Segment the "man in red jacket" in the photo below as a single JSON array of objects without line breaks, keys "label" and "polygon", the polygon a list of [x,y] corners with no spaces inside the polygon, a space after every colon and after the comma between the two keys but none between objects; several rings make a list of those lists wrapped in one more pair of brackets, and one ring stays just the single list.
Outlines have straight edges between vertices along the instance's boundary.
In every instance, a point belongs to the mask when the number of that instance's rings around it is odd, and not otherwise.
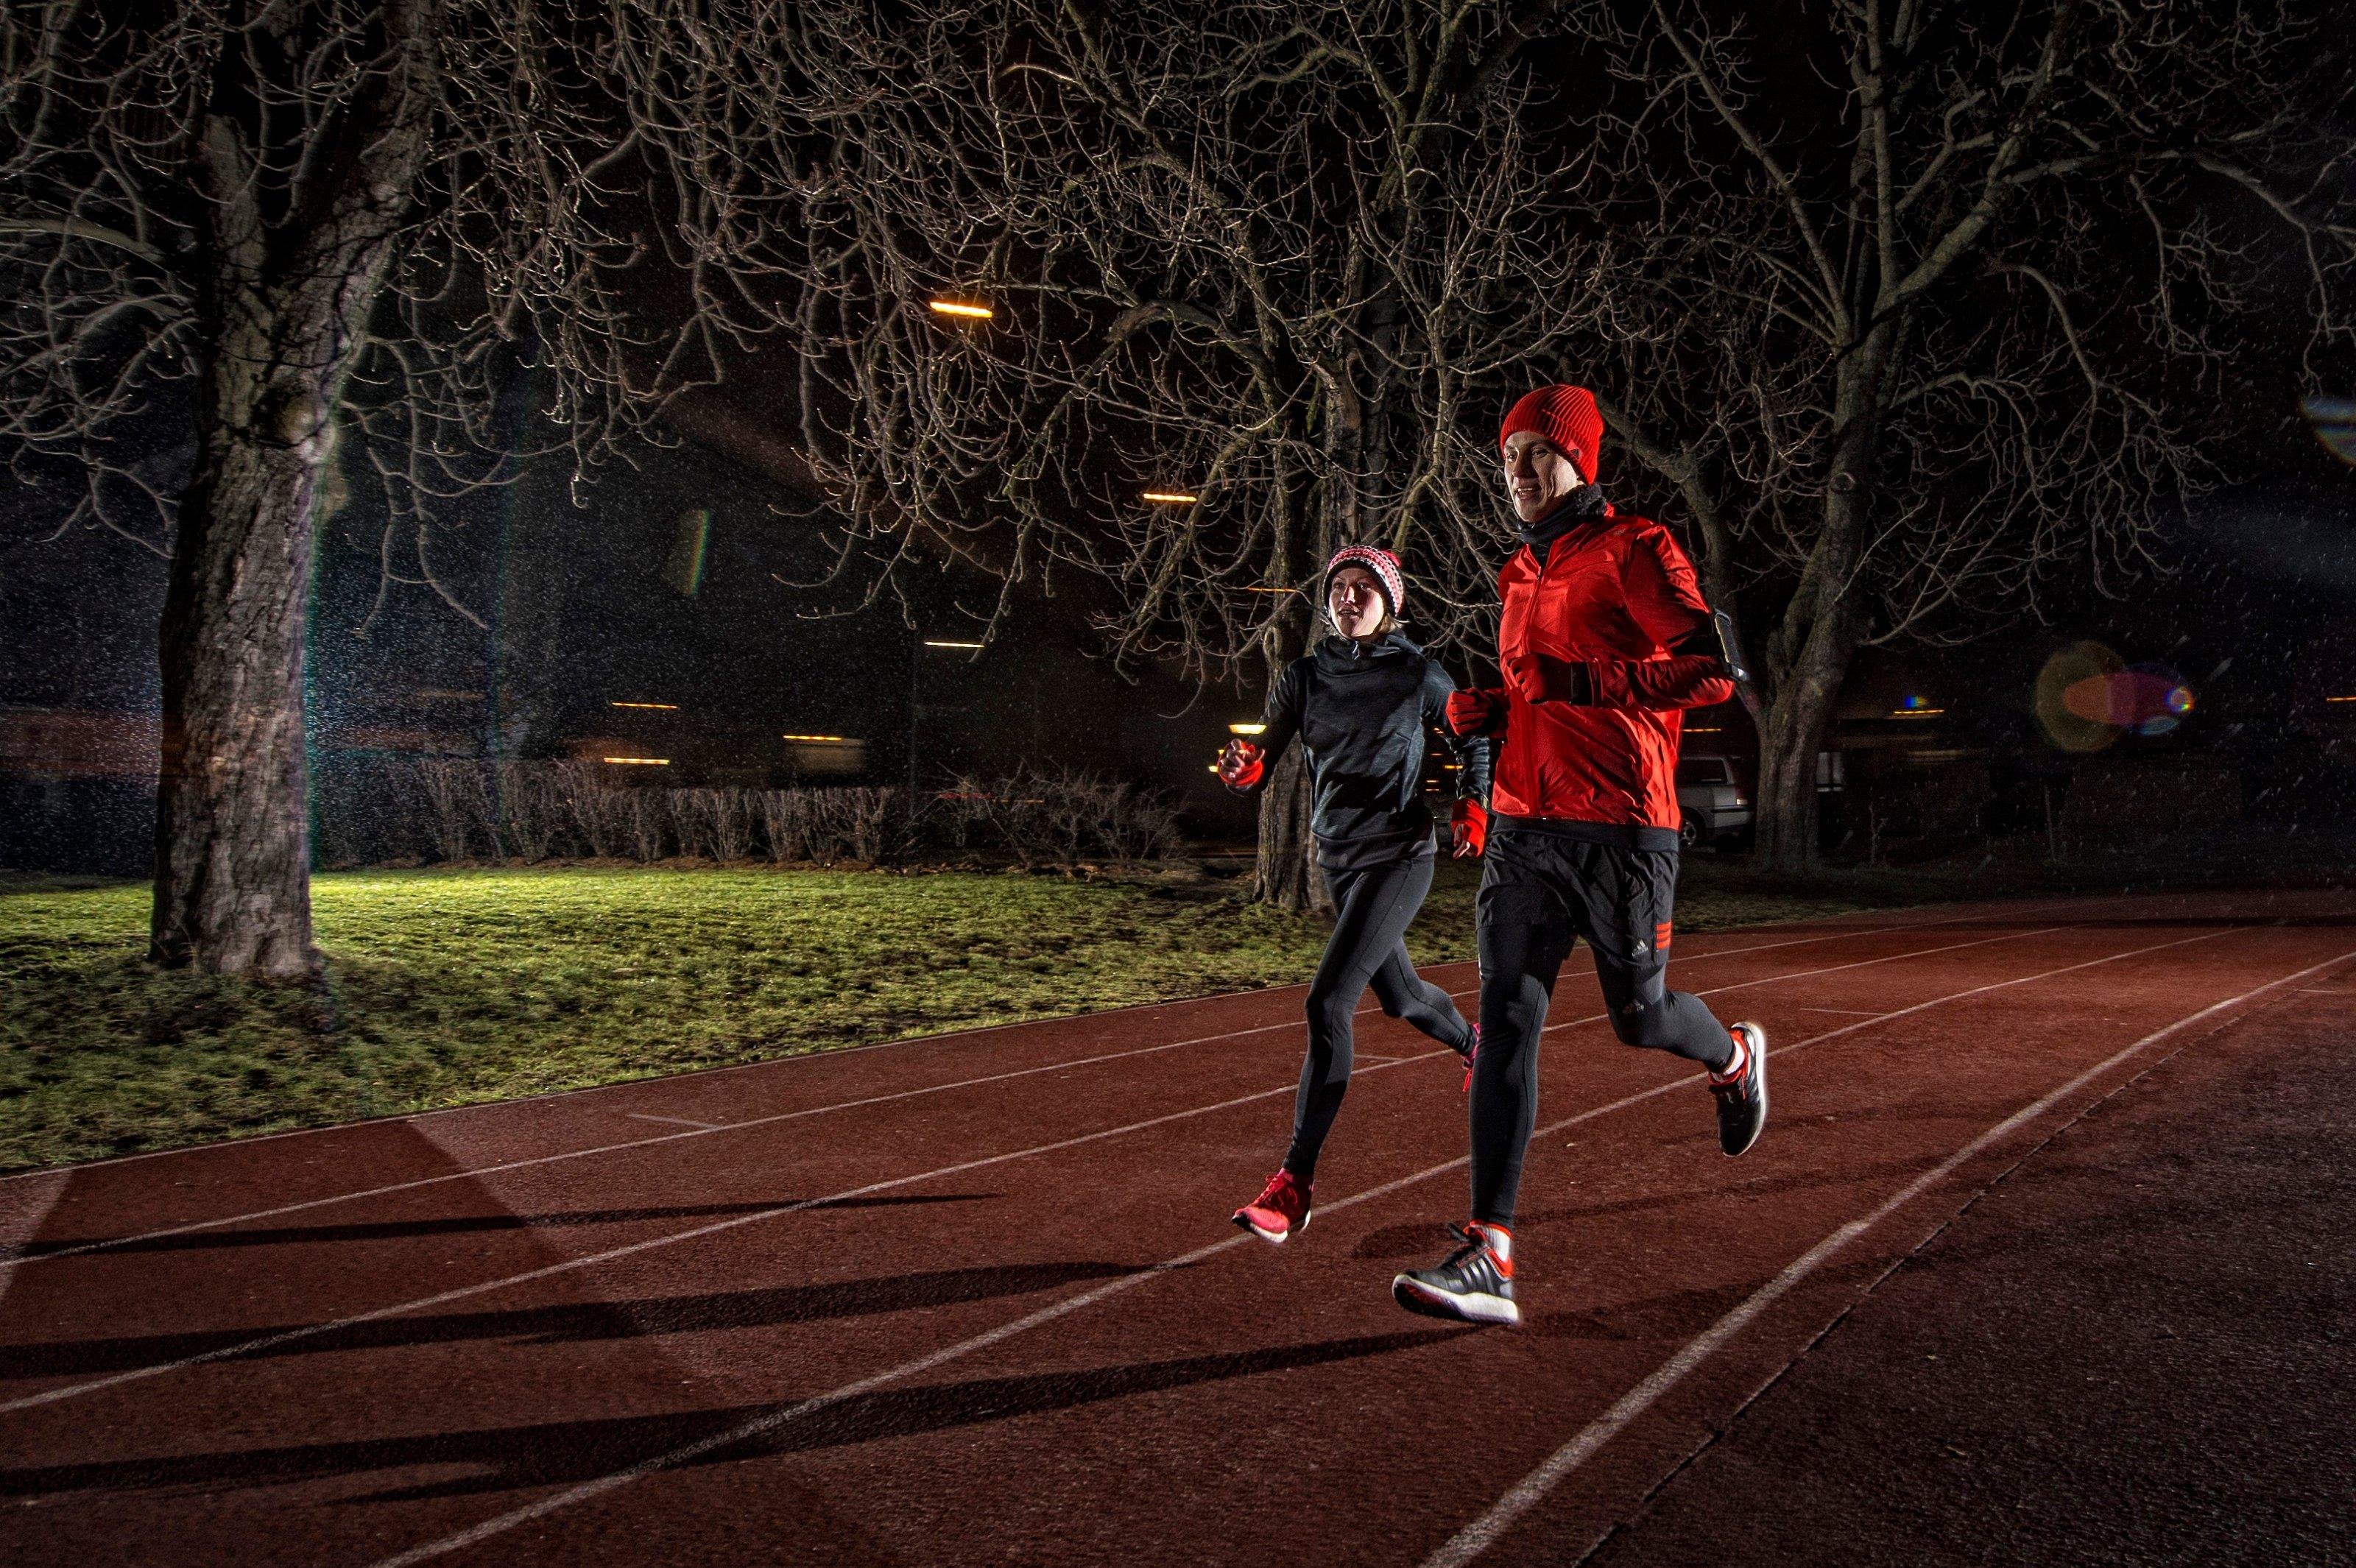
[{"label": "man in red jacket", "polygon": [[1477,1322],[1514,1322],[1512,1226],[1519,1176],[1536,1116],[1537,1048],[1553,987],[1576,939],[1588,941],[1614,1030],[1625,1043],[1670,1051],[1708,1069],[1724,1153],[1740,1156],[1756,1141],[1766,1117],[1766,1040],[1757,1024],[1721,1025],[1697,997],[1665,988],[1680,821],[1674,783],[1683,709],[1722,702],[1733,695],[1730,657],[1684,551],[1660,524],[1615,510],[1594,482],[1603,422],[1588,390],[1558,384],[1529,393],[1506,416],[1500,437],[1506,485],[1523,546],[1500,571],[1499,688],[1458,692],[1449,700],[1449,723],[1460,734],[1505,734],[1494,773],[1483,879],[1478,899],[1482,1043],[1471,1087],[1472,1221],[1459,1232],[1464,1243],[1438,1267],[1399,1274],[1393,1294],[1410,1311]]}]

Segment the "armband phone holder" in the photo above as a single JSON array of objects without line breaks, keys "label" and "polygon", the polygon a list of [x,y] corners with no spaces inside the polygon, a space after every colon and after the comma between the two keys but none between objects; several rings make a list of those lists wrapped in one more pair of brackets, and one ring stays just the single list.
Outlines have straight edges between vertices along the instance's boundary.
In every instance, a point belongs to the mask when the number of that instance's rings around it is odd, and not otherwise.
[{"label": "armband phone holder", "polygon": [[1723,611],[1711,611],[1710,623],[1718,656],[1727,667],[1730,677],[1739,683],[1751,683],[1752,677],[1748,661],[1742,650],[1732,617]]}]

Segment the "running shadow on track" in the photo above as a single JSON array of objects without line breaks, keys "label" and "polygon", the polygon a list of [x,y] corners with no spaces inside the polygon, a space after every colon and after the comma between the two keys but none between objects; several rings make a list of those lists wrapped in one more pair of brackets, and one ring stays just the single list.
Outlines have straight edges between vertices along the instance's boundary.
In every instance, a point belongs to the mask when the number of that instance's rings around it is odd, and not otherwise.
[{"label": "running shadow on track", "polygon": [[[465,1466],[471,1474],[416,1484],[397,1484],[351,1501],[397,1501],[576,1485],[648,1465],[679,1449],[794,1408],[798,1401],[712,1410],[153,1458],[0,1469],[0,1496],[20,1498],[173,1488],[223,1488],[272,1486],[434,1467]],[[923,1435],[1269,1373],[1306,1369],[1421,1348],[1478,1330],[1436,1328],[1080,1371],[991,1378],[926,1387],[881,1389],[836,1402],[733,1445],[715,1447],[691,1463],[728,1463]]]},{"label": "running shadow on track", "polygon": [[[939,1271],[826,1284],[626,1300],[591,1300],[510,1309],[377,1318],[308,1336],[224,1362],[324,1352],[405,1348],[470,1341],[508,1340],[538,1345],[635,1339],[667,1334],[737,1330],[824,1319],[862,1317],[1033,1293],[1130,1274],[1134,1265],[1101,1262],[1072,1262]],[[101,1374],[179,1361],[307,1326],[283,1326],[0,1347],[0,1380]]]},{"label": "running shadow on track", "polygon": [[[780,1198],[757,1201],[521,1214],[505,1213],[316,1226],[208,1231],[119,1240],[50,1239],[0,1255],[22,1259],[81,1249],[123,1253],[191,1251],[302,1243],[365,1242],[380,1240],[637,1222],[674,1218],[718,1217],[791,1207],[796,1200]],[[806,1211],[921,1205],[984,1200],[997,1194],[958,1194],[875,1196],[810,1203]]]}]

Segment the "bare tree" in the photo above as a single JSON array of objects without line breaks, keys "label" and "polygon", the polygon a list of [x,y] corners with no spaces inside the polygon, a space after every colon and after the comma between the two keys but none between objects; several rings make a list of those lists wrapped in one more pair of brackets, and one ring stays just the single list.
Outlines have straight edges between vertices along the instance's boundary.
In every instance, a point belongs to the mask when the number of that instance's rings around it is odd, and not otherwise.
[{"label": "bare tree", "polygon": [[[1518,60],[1559,5],[1436,5],[1408,0],[1254,0],[1225,5],[940,0],[876,14],[862,6],[811,7],[776,113],[822,131],[807,161],[801,331],[805,449],[851,506],[842,569],[929,564],[943,541],[1014,583],[1076,567],[1115,584],[1122,605],[1099,624],[1119,657],[1164,660],[1203,682],[1267,680],[1315,635],[1317,570],[1341,542],[1378,541],[1407,556],[1416,633],[1461,646],[1494,634],[1494,571],[1508,539],[1492,493],[1499,400],[1565,331],[1602,257],[1568,230],[1580,160],[1536,135],[1545,97]],[[1262,894],[1295,907],[1312,899],[1302,770],[1281,771],[1262,808]],[[988,320],[932,310],[932,301],[991,310]]]},{"label": "bare tree", "polygon": [[[59,527],[112,527],[171,560],[160,642],[165,714],[152,945],[155,957],[233,973],[298,975],[312,965],[302,681],[313,539],[332,445],[386,488],[385,581],[436,584],[429,527],[438,499],[511,475],[521,449],[567,446],[585,471],[681,388],[715,379],[723,351],[776,319],[761,291],[771,208],[742,177],[738,144],[762,139],[736,84],[777,70],[781,0],[30,0],[0,19],[0,445],[16,480],[54,493]],[[152,461],[159,426],[185,430],[186,472]],[[512,396],[527,371],[546,400],[526,432]]]},{"label": "bare tree", "polygon": [[1798,870],[1815,856],[1815,759],[1853,655],[1867,645],[1960,637],[2037,611],[2040,590],[2061,572],[2106,589],[2149,565],[2154,526],[2166,506],[2235,473],[2228,441],[2249,424],[2216,415],[2268,272],[2303,302],[2314,351],[2348,337],[2339,309],[2356,230],[2346,143],[2320,133],[2346,106],[2347,71],[2321,10],[2281,3],[2150,5],[2129,0],[1836,0],[1826,7],[1756,9],[1752,27],[1697,0],[1585,0],[1572,26],[1607,77],[1580,133],[1595,155],[1587,187],[1607,243],[1651,261],[1603,273],[1560,364],[1611,394],[1606,411],[1637,487],[1691,521],[1711,598],[1747,603],[1762,647],[1761,843],[1768,865]]}]

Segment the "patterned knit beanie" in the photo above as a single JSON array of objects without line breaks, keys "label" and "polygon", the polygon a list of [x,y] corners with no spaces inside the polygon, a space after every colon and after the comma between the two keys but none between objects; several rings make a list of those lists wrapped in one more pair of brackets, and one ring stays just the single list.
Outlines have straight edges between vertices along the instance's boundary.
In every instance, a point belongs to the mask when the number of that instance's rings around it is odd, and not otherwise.
[{"label": "patterned knit beanie", "polygon": [[1403,609],[1404,580],[1398,558],[1389,551],[1369,545],[1348,545],[1336,551],[1329,561],[1324,573],[1324,596],[1330,603],[1331,581],[1333,573],[1344,566],[1359,566],[1373,574],[1393,616],[1398,617]]},{"label": "patterned knit beanie", "polygon": [[1538,388],[1517,400],[1505,418],[1499,434],[1501,450],[1512,434],[1526,431],[1538,434],[1572,459],[1584,483],[1595,483],[1604,425],[1593,394],[1584,388],[1560,384]]}]

